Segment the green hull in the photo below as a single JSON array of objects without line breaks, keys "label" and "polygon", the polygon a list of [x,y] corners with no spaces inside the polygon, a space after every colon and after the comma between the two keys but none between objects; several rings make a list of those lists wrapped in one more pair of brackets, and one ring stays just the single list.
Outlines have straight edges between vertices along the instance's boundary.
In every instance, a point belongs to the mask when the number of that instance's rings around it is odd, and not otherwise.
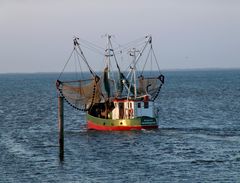
[{"label": "green hull", "polygon": [[151,129],[158,128],[158,126],[156,118],[152,118],[143,116],[144,117],[139,117],[131,119],[107,119],[95,117],[89,114],[88,113],[86,117],[87,119],[87,125],[88,129],[101,130],[132,130],[147,129]]}]

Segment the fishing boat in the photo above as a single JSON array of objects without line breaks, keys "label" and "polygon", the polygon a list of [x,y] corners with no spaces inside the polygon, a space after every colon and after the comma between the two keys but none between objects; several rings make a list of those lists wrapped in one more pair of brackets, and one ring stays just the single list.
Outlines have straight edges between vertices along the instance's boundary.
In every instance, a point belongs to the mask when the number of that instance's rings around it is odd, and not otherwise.
[{"label": "fishing boat", "polygon": [[[73,42],[73,50],[65,66],[69,63],[69,60],[73,57],[78,60],[78,64],[86,67],[89,73],[85,79],[81,73],[80,78],[73,80],[62,80],[61,78],[64,68],[56,82],[56,85],[59,95],[64,98],[67,103],[77,110],[84,111],[86,114],[86,125],[88,130],[130,130],[153,129],[158,129],[158,109],[156,108],[156,104],[161,88],[164,83],[164,76],[161,74],[157,59],[153,49],[152,36],[144,36],[143,38],[121,45],[114,47],[112,41],[113,35],[106,35],[107,41],[107,45],[104,50],[92,43],[88,42],[77,37],[74,37]],[[93,69],[84,53],[83,48],[93,48],[99,52],[102,51],[103,59],[103,72],[98,73]],[[125,64],[122,55],[124,54],[127,58]],[[152,70],[146,66],[150,65]],[[141,67],[141,70],[137,69]]]}]

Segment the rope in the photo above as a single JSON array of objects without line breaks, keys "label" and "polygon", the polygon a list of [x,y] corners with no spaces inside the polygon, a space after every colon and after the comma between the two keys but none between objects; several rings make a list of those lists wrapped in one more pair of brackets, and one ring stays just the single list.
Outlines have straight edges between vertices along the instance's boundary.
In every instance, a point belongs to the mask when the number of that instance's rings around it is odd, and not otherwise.
[{"label": "rope", "polygon": [[80,78],[84,79],[84,75],[82,74],[83,72],[80,60],[79,56],[77,54],[77,59],[80,71]]},{"label": "rope", "polygon": [[[140,48],[142,49],[138,49],[141,50],[136,57],[136,58],[142,55],[142,51],[145,47],[145,45],[144,45]],[[132,60],[131,63],[127,66],[125,70],[127,70],[128,67],[129,69],[132,64]],[[135,64],[136,66],[139,59],[137,60],[135,60]]]},{"label": "rope", "polygon": [[[145,36],[140,38],[139,38],[135,40],[129,42],[123,45],[120,44],[115,41],[115,42],[120,46],[115,49],[115,50],[119,50],[118,49],[123,51],[124,50],[131,47],[131,45],[137,45],[135,44],[146,39],[147,36]],[[145,41],[142,43],[141,43],[142,45]],[[120,49],[121,48],[123,49]]]},{"label": "rope", "polygon": [[160,68],[158,63],[157,60],[155,53],[152,47],[151,47],[153,54],[155,60],[159,71],[160,73]]},{"label": "rope", "polygon": [[92,48],[87,46],[83,44],[81,44],[81,46],[87,48],[89,50],[102,56],[104,55],[102,52],[92,47]]},{"label": "rope", "polygon": [[92,74],[95,78],[96,74],[90,66],[87,61],[84,55],[83,54],[83,53],[80,48],[79,46],[78,46],[81,53],[81,54],[77,51],[79,50],[76,50],[77,54],[81,57],[87,66],[91,74]]},{"label": "rope", "polygon": [[[58,86],[57,88],[60,93],[60,94],[69,105],[75,109],[81,111],[85,112],[87,111],[93,106],[96,92],[96,86],[99,80],[96,80],[96,77],[95,79],[95,83],[93,87],[93,93],[91,103],[89,107],[87,109],[85,104],[85,108],[80,108],[74,105],[70,102],[68,100],[64,95],[62,89]],[[63,83],[59,81],[58,80],[59,84],[59,85]]]},{"label": "rope", "polygon": [[158,89],[156,94],[153,98],[153,101],[155,101],[155,98],[156,100],[159,95],[162,85],[163,84],[161,84]]},{"label": "rope", "polygon": [[149,57],[151,50],[151,48],[148,53],[147,57],[142,70],[141,75],[143,74],[145,67]]},{"label": "rope", "polygon": [[112,49],[113,54],[116,65],[118,69],[119,73],[121,73],[120,68],[117,61],[116,55],[115,55],[113,47],[111,41],[109,39],[109,43]]},{"label": "rope", "polygon": [[75,71],[76,81],[78,79],[77,68],[77,57],[76,59],[77,56],[75,52],[74,53],[74,59]]},{"label": "rope", "polygon": [[75,48],[75,46],[70,55],[70,56],[64,66],[64,67],[61,72],[57,80],[59,80],[65,69],[72,56],[73,52],[74,54]]},{"label": "rope", "polygon": [[91,45],[91,46],[99,49],[100,50],[104,50],[104,48],[95,44],[85,40],[81,38],[78,39],[82,41],[80,42],[85,42],[87,44]]}]

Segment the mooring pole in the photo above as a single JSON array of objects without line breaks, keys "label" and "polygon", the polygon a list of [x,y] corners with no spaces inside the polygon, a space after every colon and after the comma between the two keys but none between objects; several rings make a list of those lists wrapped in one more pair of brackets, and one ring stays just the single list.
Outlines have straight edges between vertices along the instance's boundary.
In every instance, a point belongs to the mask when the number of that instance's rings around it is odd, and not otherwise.
[{"label": "mooring pole", "polygon": [[64,101],[62,96],[60,94],[58,97],[58,123],[59,139],[59,157],[62,162],[64,159]]}]

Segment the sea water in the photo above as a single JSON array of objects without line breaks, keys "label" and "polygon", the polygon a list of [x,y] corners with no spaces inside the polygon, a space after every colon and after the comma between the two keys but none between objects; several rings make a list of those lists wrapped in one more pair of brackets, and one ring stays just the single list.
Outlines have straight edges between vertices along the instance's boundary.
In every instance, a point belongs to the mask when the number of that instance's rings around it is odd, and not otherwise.
[{"label": "sea water", "polygon": [[240,70],[198,70],[196,71],[164,71],[166,80],[156,104],[159,109],[159,130],[130,131],[122,132],[109,132],[87,131],[85,125],[85,113],[75,110],[65,103],[64,109],[65,143],[65,152],[64,161],[59,160],[57,113],[57,94],[54,83],[59,74],[0,74],[0,182],[137,182],[240,182]]}]

